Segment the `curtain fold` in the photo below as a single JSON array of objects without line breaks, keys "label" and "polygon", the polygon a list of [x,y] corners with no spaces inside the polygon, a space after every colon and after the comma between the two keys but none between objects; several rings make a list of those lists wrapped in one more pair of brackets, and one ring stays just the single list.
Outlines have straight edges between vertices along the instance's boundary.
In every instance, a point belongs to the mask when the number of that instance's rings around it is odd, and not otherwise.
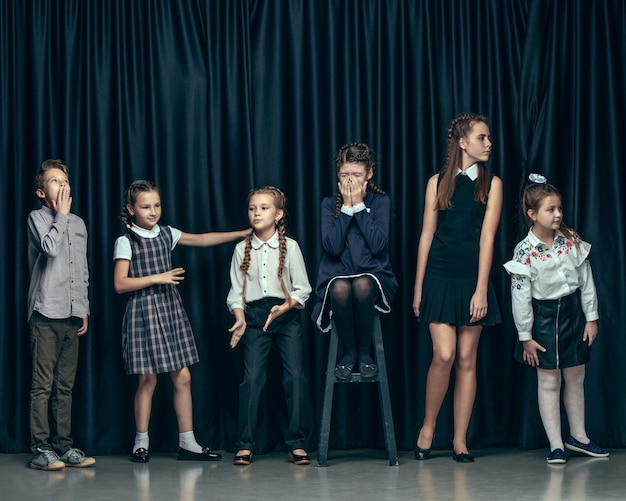
[{"label": "curtain fold", "polygon": [[[6,0],[0,3],[0,157],[6,185],[0,202],[9,235],[0,248],[0,406],[0,452],[28,451],[30,363],[26,302],[28,284],[26,218],[37,203],[31,183],[42,160],[61,157],[70,168],[74,212],[85,219],[89,233],[91,331],[82,339],[74,402],[74,439],[91,454],[127,453],[132,445],[134,378],[124,374],[121,359],[120,325],[127,299],[112,290],[112,244],[123,229],[118,219],[123,191],[134,179],[147,178],[162,186],[163,222],[189,232],[221,231],[246,227],[247,192],[266,183],[280,187],[288,196],[289,231],[302,248],[312,284],[321,258],[319,205],[322,197],[337,192],[333,153],[348,141],[366,141],[377,153],[376,183],[392,197],[391,261],[400,286],[391,314],[382,318],[397,442],[400,450],[411,450],[423,419],[425,383],[432,347],[427,328],[416,323],[412,311],[415,260],[427,180],[444,162],[447,123],[459,112],[472,111],[490,116],[494,151],[488,167],[504,180],[504,205],[491,272],[504,322],[484,331],[479,349],[477,397],[468,437],[470,447],[504,446],[543,447],[547,444],[536,406],[536,373],[512,360],[516,334],[510,311],[510,281],[502,267],[522,234],[517,199],[529,172],[541,172],[562,191],[566,222],[593,244],[591,259],[600,301],[600,333],[587,368],[587,425],[594,440],[609,448],[626,446],[626,374],[619,357],[626,349],[624,305],[625,293],[623,170],[620,163],[626,83],[626,6],[622,1],[464,0],[319,0],[181,0],[39,1]],[[216,449],[233,449],[236,439],[237,393],[243,370],[240,350],[228,348],[230,317],[225,304],[232,244],[206,249],[176,248],[172,261],[188,270],[180,290],[196,336],[202,362],[192,368],[195,428],[200,442]],[[330,448],[385,447],[375,385],[343,385],[336,390]],[[306,327],[305,368],[309,384],[309,410],[315,425],[310,438],[311,451],[316,448],[329,340],[308,320],[313,298],[302,314]],[[281,448],[285,417],[279,356],[273,352],[260,417],[259,452]],[[178,445],[170,379],[162,375],[155,395],[150,432],[153,451],[173,451]],[[450,447],[452,438],[452,405],[448,397],[441,410],[433,446]]]}]

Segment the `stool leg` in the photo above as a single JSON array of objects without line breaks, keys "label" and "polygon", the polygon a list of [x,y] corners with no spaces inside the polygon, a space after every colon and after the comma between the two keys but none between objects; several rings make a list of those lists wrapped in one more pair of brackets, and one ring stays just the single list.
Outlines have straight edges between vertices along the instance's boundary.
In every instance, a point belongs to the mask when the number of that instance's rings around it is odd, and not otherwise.
[{"label": "stool leg", "polygon": [[384,425],[385,440],[390,466],[395,466],[399,465],[392,412],[386,365],[380,320],[377,314],[374,325],[374,339],[376,359],[379,372],[378,376],[380,404]]},{"label": "stool leg", "polygon": [[328,361],[326,375],[326,381],[323,406],[318,452],[318,466],[327,466],[327,461],[330,429],[335,381],[334,370],[336,365],[338,344],[334,323],[331,328],[330,337]]}]

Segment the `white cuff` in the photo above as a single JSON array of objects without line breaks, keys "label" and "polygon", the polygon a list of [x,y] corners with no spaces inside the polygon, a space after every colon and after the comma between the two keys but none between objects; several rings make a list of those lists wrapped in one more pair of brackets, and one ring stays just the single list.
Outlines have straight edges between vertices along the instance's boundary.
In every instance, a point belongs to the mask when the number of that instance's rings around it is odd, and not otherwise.
[{"label": "white cuff", "polygon": [[343,213],[349,215],[347,216],[352,216],[356,213],[362,211],[366,209],[364,202],[361,202],[351,207],[345,206],[347,205],[342,205],[341,210]]},{"label": "white cuff", "polygon": [[360,203],[352,207],[354,213],[360,212],[366,209],[366,204],[365,206],[364,202],[360,202]]}]

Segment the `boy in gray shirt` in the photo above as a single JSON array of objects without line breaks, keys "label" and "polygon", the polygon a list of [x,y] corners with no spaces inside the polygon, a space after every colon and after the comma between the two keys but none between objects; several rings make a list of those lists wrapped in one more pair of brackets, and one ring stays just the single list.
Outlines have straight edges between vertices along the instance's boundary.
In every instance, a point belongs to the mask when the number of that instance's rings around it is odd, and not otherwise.
[{"label": "boy in gray shirt", "polygon": [[[34,180],[35,193],[42,203],[41,209],[31,211],[28,218],[28,256],[30,275],[28,298],[28,316],[31,335],[32,379],[30,395],[31,467],[44,470],[59,470],[66,466],[85,467],[93,465],[96,461],[73,446],[73,441],[70,437],[72,397],[78,359],[79,337],[87,332],[89,318],[87,247],[87,231],[83,220],[70,212],[72,201],[67,167],[59,160],[45,160]],[[48,419],[50,405],[52,412],[52,427]]]}]

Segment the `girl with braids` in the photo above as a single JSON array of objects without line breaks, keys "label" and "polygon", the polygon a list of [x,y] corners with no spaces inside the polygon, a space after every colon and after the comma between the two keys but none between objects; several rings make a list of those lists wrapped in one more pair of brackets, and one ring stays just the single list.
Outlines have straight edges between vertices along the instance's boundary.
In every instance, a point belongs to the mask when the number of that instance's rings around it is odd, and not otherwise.
[{"label": "girl with braids", "polygon": [[153,396],[157,381],[157,374],[166,372],[170,374],[174,390],[174,404],[179,430],[178,460],[219,460],[222,456],[197,443],[193,430],[190,365],[197,363],[199,359],[192,330],[176,286],[184,279],[185,269],[172,266],[171,253],[176,245],[208,247],[245,237],[251,230],[194,234],[185,233],[173,227],[158,225],[162,212],[159,188],[151,182],[140,180],[132,183],[125,193],[121,218],[127,230],[116,241],[114,251],[114,286],[117,294],[130,293],[122,325],[123,358],[127,374],[138,374],[138,384],[134,402],[136,434],[131,461],[143,463],[149,462],[149,441],[148,432]]},{"label": "girl with braids", "polygon": [[316,293],[320,301],[314,308],[312,318],[322,332],[329,332],[333,320],[343,349],[343,355],[335,369],[335,378],[345,381],[350,379],[357,366],[362,378],[374,378],[379,370],[371,357],[370,348],[373,332],[373,321],[377,310],[384,313],[390,312],[390,305],[397,289],[397,282],[391,268],[388,251],[388,240],[390,217],[390,199],[373,181],[375,163],[374,154],[368,145],[355,142],[343,146],[335,155],[338,192],[336,196],[324,198],[321,204],[321,222],[323,254],[319,268]]},{"label": "girl with braids", "polygon": [[[598,300],[588,256],[592,245],[581,240],[576,232],[564,224],[560,192],[541,175],[532,174],[522,196],[522,208],[528,234],[515,248],[513,259],[503,266],[511,275],[513,315],[520,342],[515,356],[518,361],[536,368],[538,381],[538,399],[540,414],[550,445],[550,452],[546,459],[548,463],[564,464],[567,460],[564,448],[594,457],[608,457],[609,453],[588,439],[585,426],[585,403],[584,392],[585,364],[590,360],[590,350],[598,332]],[[570,435],[564,444],[561,432],[561,394],[562,378],[565,382],[563,400],[570,428]]]},{"label": "girl with braids", "polygon": [[415,317],[428,324],[433,346],[433,357],[428,373],[426,387],[425,416],[414,451],[416,460],[429,459],[438,414],[449,385],[451,370],[455,368],[453,459],[463,463],[475,461],[467,448],[466,437],[476,392],[476,357],[482,328],[502,321],[489,276],[492,264],[494,241],[502,208],[502,182],[498,177],[492,176],[484,164],[490,157],[492,146],[487,118],[466,112],[453,119],[448,129],[448,140],[445,164],[439,173],[432,176],[427,183],[422,230],[418,246],[413,308]]},{"label": "girl with braids", "polygon": [[297,242],[286,235],[286,197],[278,188],[268,186],[251,190],[248,197],[248,215],[253,231],[245,240],[236,245],[230,267],[231,288],[227,298],[227,306],[236,319],[229,331],[232,335],[230,345],[234,349],[241,340],[244,350],[244,376],[239,388],[238,450],[234,459],[234,465],[250,465],[255,444],[260,396],[266,382],[267,362],[271,346],[275,343],[281,355],[283,368],[283,381],[288,413],[288,426],[284,438],[291,462],[298,465],[310,464],[310,459],[304,447],[308,432],[305,428],[308,420],[302,410],[306,384],[302,363],[302,342],[303,328],[298,310],[303,309],[311,291],[303,256]]}]

